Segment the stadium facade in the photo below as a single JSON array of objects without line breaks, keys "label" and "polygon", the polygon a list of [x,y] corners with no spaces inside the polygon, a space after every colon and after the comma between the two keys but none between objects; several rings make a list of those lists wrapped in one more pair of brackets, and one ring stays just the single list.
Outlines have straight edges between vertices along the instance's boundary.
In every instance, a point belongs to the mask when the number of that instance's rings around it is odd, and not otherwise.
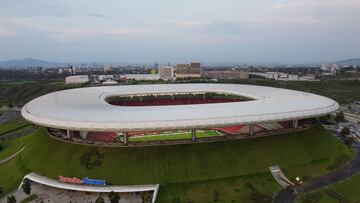
[{"label": "stadium facade", "polygon": [[332,113],[339,108],[338,103],[331,99],[310,93],[284,89],[260,86],[229,84],[167,84],[165,85],[143,85],[125,86],[95,87],[66,90],[52,93],[36,98],[25,105],[22,110],[22,116],[28,121],[41,126],[47,127],[49,134],[59,139],[76,143],[99,144],[110,143],[116,146],[129,146],[129,139],[143,136],[160,135],[165,132],[188,132],[192,135],[188,141],[197,141],[197,131],[216,131],[223,137],[234,137],[239,136],[244,138],[271,134],[296,129],[302,129],[314,124],[314,118]]}]

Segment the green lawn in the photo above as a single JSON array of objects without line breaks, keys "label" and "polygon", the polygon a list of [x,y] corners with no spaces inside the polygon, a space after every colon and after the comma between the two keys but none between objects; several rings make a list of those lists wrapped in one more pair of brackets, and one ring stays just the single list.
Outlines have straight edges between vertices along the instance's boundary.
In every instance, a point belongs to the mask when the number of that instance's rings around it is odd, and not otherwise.
[{"label": "green lawn", "polygon": [[9,107],[14,106],[22,106],[29,101],[39,96],[52,92],[61,90],[74,88],[81,87],[81,85],[67,85],[62,81],[55,81],[51,80],[49,81],[41,80],[37,81],[33,80],[21,80],[17,81],[10,81],[0,82],[0,105]]},{"label": "green lawn", "polygon": [[320,189],[317,190],[310,193],[304,194],[300,196],[297,198],[297,202],[306,202],[307,199],[312,196],[321,196],[321,197],[318,202],[318,203],[339,202],[339,200],[328,194],[328,191],[332,191],[332,193],[335,193],[340,196],[345,200],[352,203],[360,202],[360,173],[358,173],[358,174],[343,181],[334,184],[326,188]]},{"label": "green lawn", "polygon": [[19,118],[2,124],[0,124],[0,137],[3,134],[19,129],[28,126],[32,125],[31,124],[27,122],[23,119],[21,118]]},{"label": "green lawn", "polygon": [[[329,97],[341,103],[348,103],[354,100],[360,100],[360,81],[354,81],[334,80],[313,82],[309,81],[278,81],[266,79],[249,79],[247,80],[232,80],[220,81],[217,83],[223,83],[246,84],[268,86],[284,88],[309,92]],[[62,81],[34,81],[28,80],[30,81],[22,81],[0,82],[0,105],[5,106],[13,105],[16,106],[21,106],[32,99],[45,94],[48,93],[61,90],[81,87],[81,85],[67,85]],[[135,84],[154,84],[167,83],[166,81],[136,81]],[[196,80],[187,82],[194,83],[200,83],[209,82],[211,81]],[[176,81],[176,83],[183,83],[183,81]],[[214,84],[214,81],[210,82]]]},{"label": "green lawn", "polygon": [[[191,132],[180,132],[176,133],[162,134],[155,135],[151,135],[135,137],[131,137],[130,136],[129,141],[146,141],[165,140],[170,140],[187,139],[191,139],[192,135],[191,136]],[[219,136],[219,133],[215,131],[199,131],[196,133],[196,137],[199,138],[211,137],[215,136]]]},{"label": "green lawn", "polygon": [[[6,175],[0,176],[0,185],[7,193],[18,184],[21,177],[29,171],[34,171],[52,178],[61,175],[73,177],[87,177],[104,179],[113,184],[135,184],[160,183],[159,202],[171,202],[178,197],[184,201],[207,202],[215,196],[221,199],[217,202],[229,202],[233,200],[239,202],[249,202],[251,193],[269,197],[280,188],[272,179],[267,167],[273,165],[280,165],[291,180],[298,176],[304,177],[309,176],[314,177],[328,172],[326,167],[330,165],[342,154],[351,154],[351,150],[329,134],[320,125],[306,131],[254,139],[211,143],[137,148],[108,148],[84,146],[65,143],[49,137],[43,128],[31,135],[19,138],[9,143],[19,147],[26,144],[26,150],[17,158],[0,167],[0,174],[10,174],[15,178],[10,178]],[[94,156],[88,161],[84,161],[84,157],[91,154],[94,150],[102,155],[101,165],[86,168],[94,160]],[[9,151],[12,146],[4,149]]]},{"label": "green lawn", "polygon": [[339,80],[317,81],[312,82],[310,81],[278,81],[266,79],[250,79],[248,80],[222,81],[220,83],[224,82],[225,83],[231,83],[246,84],[267,86],[298,90],[301,91],[309,92],[325,96],[333,99],[341,103],[349,103],[355,100],[360,100],[360,80],[354,80],[353,81],[347,80]]}]

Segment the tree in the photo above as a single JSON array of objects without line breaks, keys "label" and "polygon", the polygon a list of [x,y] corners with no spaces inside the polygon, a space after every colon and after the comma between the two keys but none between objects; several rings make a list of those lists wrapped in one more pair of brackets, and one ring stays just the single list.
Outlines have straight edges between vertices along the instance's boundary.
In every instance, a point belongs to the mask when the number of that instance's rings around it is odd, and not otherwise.
[{"label": "tree", "polygon": [[8,100],[7,103],[8,108],[13,108],[13,102],[10,100]]},{"label": "tree", "polygon": [[105,203],[105,201],[103,197],[101,196],[100,196],[96,199],[95,203]]},{"label": "tree", "polygon": [[21,186],[24,193],[28,195],[31,193],[31,181],[28,179],[24,179],[22,186]]},{"label": "tree", "polygon": [[120,198],[119,194],[112,191],[108,194],[108,196],[110,203],[118,203],[120,199]]},{"label": "tree", "polygon": [[343,112],[341,111],[337,113],[335,117],[335,121],[338,122],[344,122],[345,121],[345,117]]},{"label": "tree", "polygon": [[0,199],[3,195],[3,190],[0,186]]},{"label": "tree", "polygon": [[2,151],[3,150],[3,146],[1,142],[0,144],[0,151]]},{"label": "tree", "polygon": [[16,203],[16,199],[15,196],[12,195],[7,198],[7,203]]},{"label": "tree", "polygon": [[341,134],[344,135],[349,135],[350,133],[350,132],[349,128],[345,127],[341,130]]},{"label": "tree", "polygon": [[353,143],[355,142],[355,139],[353,137],[349,137],[345,139],[344,144],[348,145],[347,146],[351,148]]}]

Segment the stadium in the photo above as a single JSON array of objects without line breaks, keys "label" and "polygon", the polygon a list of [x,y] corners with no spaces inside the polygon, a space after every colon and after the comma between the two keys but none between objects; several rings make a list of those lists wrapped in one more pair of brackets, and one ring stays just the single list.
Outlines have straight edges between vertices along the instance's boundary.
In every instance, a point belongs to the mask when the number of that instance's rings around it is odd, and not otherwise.
[{"label": "stadium", "polygon": [[[338,109],[338,103],[328,98],[310,93],[262,86],[227,84],[166,84],[162,85],[143,85],[92,87],[64,90],[44,95],[29,102],[22,108],[22,116],[33,125],[34,131],[30,134],[14,140],[6,149],[5,154],[19,153],[17,158],[0,167],[0,181],[7,183],[4,191],[9,192],[30,181],[34,191],[46,201],[61,200],[60,202],[81,202],[85,198],[93,202],[101,196],[105,197],[112,192],[119,194],[124,202],[251,202],[255,199],[268,203],[272,198],[272,194],[280,190],[281,185],[272,177],[271,166],[279,166],[290,181],[311,179],[329,172],[340,163],[352,156],[351,150],[328,132],[318,121],[317,117],[330,114]],[[20,196],[24,194],[21,190],[17,190]]]},{"label": "stadium", "polygon": [[183,144],[198,142],[206,142],[233,139],[244,139],[281,133],[309,128],[316,123],[314,118],[329,114],[337,110],[339,106],[337,102],[325,97],[309,93],[291,90],[260,86],[225,84],[168,84],[166,85],[147,85],[125,86],[95,87],[67,90],[51,93],[32,100],[23,107],[22,116],[28,121],[40,126],[46,127],[49,135],[60,140],[81,144],[115,147],[136,147],[141,146]]}]

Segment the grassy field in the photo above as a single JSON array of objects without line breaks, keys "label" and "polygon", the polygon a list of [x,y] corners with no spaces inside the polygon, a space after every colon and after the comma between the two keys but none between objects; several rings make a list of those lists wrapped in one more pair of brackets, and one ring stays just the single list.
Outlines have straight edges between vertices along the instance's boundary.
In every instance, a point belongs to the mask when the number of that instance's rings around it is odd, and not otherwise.
[{"label": "grassy field", "polygon": [[24,119],[20,118],[19,118],[12,121],[10,121],[6,123],[0,124],[0,136],[8,132],[10,132],[24,127],[33,125],[27,122]]},{"label": "grassy field", "polygon": [[[171,133],[167,134],[151,135],[135,137],[131,137],[130,136],[129,141],[147,141],[166,140],[170,140],[187,139],[191,139],[192,135],[191,136],[191,132],[182,132],[178,133]],[[196,137],[199,138],[211,137],[216,136],[220,136],[218,135],[220,134],[215,131],[199,131],[196,133]]]},{"label": "grassy field", "polygon": [[360,202],[360,173],[358,173],[358,174],[343,181],[338,183],[336,183],[328,187],[323,189],[319,189],[313,192],[307,194],[301,195],[301,196],[297,198],[297,202],[307,202],[310,200],[308,199],[319,198],[319,199],[318,203],[339,202],[340,202],[339,199],[342,199],[342,202],[348,202],[355,203]]},{"label": "grassy field", "polygon": [[318,81],[313,82],[307,81],[279,81],[264,79],[251,79],[249,80],[220,81],[220,82],[227,83],[233,83],[246,84],[267,86],[298,90],[301,91],[309,92],[325,96],[333,99],[341,103],[349,103],[355,100],[360,101],[360,81],[348,81],[340,80]]},{"label": "grassy field", "polygon": [[[230,141],[215,143],[135,148],[107,148],[93,147],[70,144],[55,140],[47,135],[44,129],[30,135],[16,139],[7,145],[0,155],[5,152],[25,145],[27,149],[17,158],[0,167],[0,174],[11,174],[12,178],[7,175],[0,176],[0,185],[7,193],[15,187],[23,175],[31,170],[49,177],[57,177],[58,175],[83,177],[85,176],[104,179],[113,184],[134,184],[161,183],[159,202],[169,202],[176,201],[178,197],[182,201],[207,202],[219,197],[219,202],[241,202],[250,201],[251,195],[267,197],[279,189],[277,184],[273,181],[267,167],[273,165],[280,165],[291,180],[297,176],[304,177],[314,177],[328,172],[327,167],[333,163],[343,154],[351,154],[351,150],[326,132],[320,125],[307,131],[248,140]],[[95,158],[100,161],[100,165],[92,165]]]},{"label": "grassy field", "polygon": [[[354,81],[334,80],[313,82],[305,81],[279,81],[264,79],[251,79],[247,80],[235,80],[219,81],[219,83],[232,83],[257,85],[277,87],[297,90],[309,92],[329,97],[336,100],[341,103],[348,103],[356,100],[360,100],[360,81]],[[0,106],[7,106],[11,105],[16,106],[21,106],[32,99],[50,92],[80,87],[80,85],[67,85],[62,81],[13,81],[11,82],[0,82]],[[155,83],[153,84],[162,83],[166,83],[163,81],[149,81],[144,84]],[[203,82],[210,82],[206,81],[195,80],[190,82],[196,83]],[[143,82],[138,82],[135,84],[143,84]]]},{"label": "grassy field", "polygon": [[82,87],[79,85],[67,85],[62,81],[33,81],[12,81],[0,82],[0,106],[23,106],[24,104],[32,99],[50,92],[79,87]]}]

